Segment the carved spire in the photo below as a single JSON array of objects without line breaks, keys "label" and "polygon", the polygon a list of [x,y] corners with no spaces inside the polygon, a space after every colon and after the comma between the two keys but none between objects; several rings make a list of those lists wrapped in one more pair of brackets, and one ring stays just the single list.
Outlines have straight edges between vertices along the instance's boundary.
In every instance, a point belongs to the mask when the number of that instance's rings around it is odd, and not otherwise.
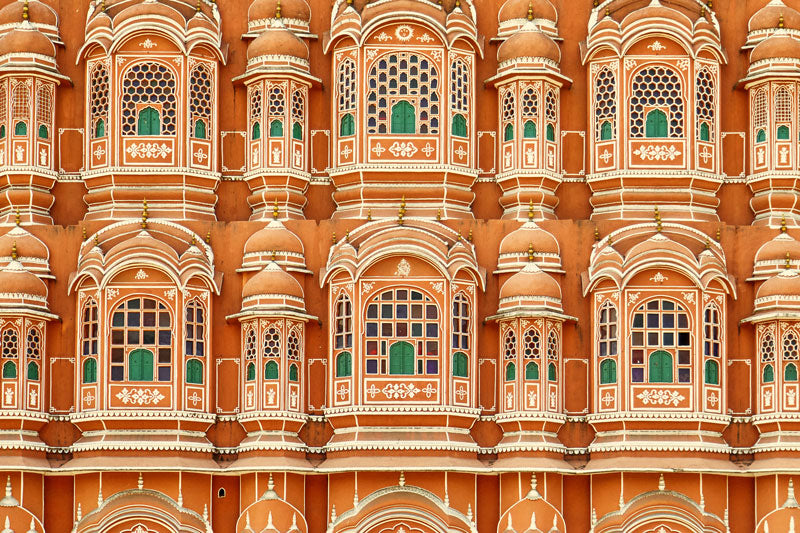
[{"label": "carved spire", "polygon": [[7,476],[7,480],[5,488],[5,493],[4,497],[0,501],[0,506],[7,507],[14,507],[20,505],[17,499],[13,497],[12,492],[12,487],[10,477],[11,476]]},{"label": "carved spire", "polygon": [[137,482],[137,486],[139,490],[143,489],[143,476],[141,472],[140,471],[139,476]]},{"label": "carved spire", "polygon": [[536,500],[541,498],[541,495],[538,490],[538,481],[535,473],[531,473],[530,488],[529,492],[527,493],[526,498],[532,500]]},{"label": "carved spire", "polygon": [[29,530],[25,533],[37,533],[37,531],[35,525],[35,520],[32,516],[30,523]]},{"label": "carved spire", "polygon": [[404,472],[401,471],[399,479],[398,484],[400,487],[404,487],[406,482],[405,479]]},{"label": "carved spire", "polygon": [[787,492],[787,498],[785,502],[782,507],[787,508],[795,508],[800,507],[795,497],[794,487],[793,482],[793,478],[790,477]]},{"label": "carved spire", "polygon": [[660,474],[659,479],[658,485],[658,489],[661,491],[664,491],[665,489],[665,482],[663,474]]},{"label": "carved spire", "polygon": [[267,530],[271,530],[275,529],[275,527],[273,521],[272,511],[270,510],[268,513],[268,520],[266,528]]}]

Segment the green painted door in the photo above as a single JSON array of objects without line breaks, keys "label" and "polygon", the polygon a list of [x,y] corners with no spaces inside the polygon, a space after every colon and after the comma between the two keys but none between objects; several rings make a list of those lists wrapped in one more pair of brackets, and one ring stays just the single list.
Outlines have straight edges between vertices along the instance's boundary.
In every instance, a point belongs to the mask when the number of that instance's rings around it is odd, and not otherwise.
[{"label": "green painted door", "polygon": [[665,351],[659,350],[651,354],[649,360],[649,383],[673,383],[673,362],[672,355]]},{"label": "green painted door", "polygon": [[396,134],[411,134],[415,133],[415,115],[413,106],[409,103],[405,101],[401,101],[392,106],[391,119],[391,133]]},{"label": "green painted door", "polygon": [[136,349],[129,354],[128,371],[128,377],[129,381],[153,381],[153,352],[145,349]]},{"label": "green painted door", "polygon": [[158,111],[151,107],[146,107],[140,111],[138,119],[137,132],[138,135],[160,135],[160,119]]},{"label": "green painted door", "polygon": [[389,352],[389,374],[414,375],[414,350],[413,345],[407,342],[397,342],[391,345]]},{"label": "green painted door", "polygon": [[647,114],[646,123],[646,131],[645,133],[647,138],[667,138],[667,119],[666,115],[662,110],[654,109]]}]

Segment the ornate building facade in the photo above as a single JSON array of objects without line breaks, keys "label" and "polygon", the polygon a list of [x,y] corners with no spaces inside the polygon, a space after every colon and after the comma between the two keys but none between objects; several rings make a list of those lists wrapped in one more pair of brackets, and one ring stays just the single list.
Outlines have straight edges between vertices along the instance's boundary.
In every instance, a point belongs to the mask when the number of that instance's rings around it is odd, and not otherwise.
[{"label": "ornate building facade", "polygon": [[787,533],[800,529],[800,507],[794,490],[800,463],[800,0],[113,0],[4,0],[0,6],[0,485],[0,533]]}]

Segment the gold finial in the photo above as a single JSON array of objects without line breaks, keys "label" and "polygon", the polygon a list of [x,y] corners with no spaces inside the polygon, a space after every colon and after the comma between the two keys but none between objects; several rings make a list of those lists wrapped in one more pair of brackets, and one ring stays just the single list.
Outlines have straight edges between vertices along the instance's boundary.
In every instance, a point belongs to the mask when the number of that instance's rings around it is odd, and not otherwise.
[{"label": "gold finial", "polygon": [[274,220],[278,220],[279,215],[279,211],[278,200],[276,199],[274,200],[273,209],[273,216]]},{"label": "gold finial", "polygon": [[784,28],[784,17],[782,13],[781,13],[779,17],[778,26],[778,28]]},{"label": "gold finial", "polygon": [[456,0],[455,3],[455,8],[459,8],[461,7],[461,3],[460,0]]},{"label": "gold finial", "polygon": [[461,231],[459,228],[457,235],[457,241],[461,241],[462,240],[462,236]]},{"label": "gold finial", "polygon": [[473,231],[471,228],[468,233],[468,242],[473,242]]},{"label": "gold finial", "polygon": [[700,16],[703,17],[705,17],[706,13],[706,6],[701,6],[700,12]]},{"label": "gold finial", "polygon": [[349,237],[350,232],[348,231],[347,230],[345,236],[345,240],[348,244],[350,242]]},{"label": "gold finial", "polygon": [[16,240],[15,242],[15,239],[12,243],[12,248],[11,253],[12,259],[16,261],[18,257]]},{"label": "gold finial", "polygon": [[534,217],[534,205],[533,200],[532,198],[529,202],[528,211],[528,221],[532,221]]},{"label": "gold finial", "polygon": [[148,212],[148,208],[147,201],[145,198],[143,201],[142,218],[141,226],[143,230],[147,228]]},{"label": "gold finial", "polygon": [[101,10],[101,11],[105,13],[106,11],[106,2],[105,0],[101,0],[100,4]]},{"label": "gold finial", "polygon": [[347,0],[347,5],[353,5],[353,0]]},{"label": "gold finial", "polygon": [[707,237],[705,240],[705,249],[708,250],[709,250],[711,246],[710,241],[711,240]]},{"label": "gold finial", "polygon": [[211,232],[210,228],[207,232],[205,239],[205,243],[208,244],[210,244],[211,240]]},{"label": "gold finial", "polygon": [[23,5],[22,16],[22,17],[24,21],[28,21],[29,19],[29,4],[28,0],[25,0]]},{"label": "gold finial", "polygon": [[82,226],[82,240],[85,241],[87,240],[87,234],[86,227],[84,226]]},{"label": "gold finial", "polygon": [[535,254],[534,250],[533,245],[532,243],[529,243],[528,252],[528,261],[530,262],[534,262],[534,258]]},{"label": "gold finial", "polygon": [[533,8],[532,1],[530,1],[528,6],[527,15],[527,20],[532,21],[533,19]]},{"label": "gold finial", "polygon": [[788,252],[786,252],[785,259],[785,267],[786,269],[790,269],[791,268],[791,264],[790,253]]},{"label": "gold finial", "polygon": [[656,224],[656,228],[659,233],[662,231],[662,223],[660,214],[658,206],[656,206],[654,210],[654,216]]},{"label": "gold finial", "polygon": [[613,242],[611,235],[610,234],[607,238],[607,245],[610,246],[614,243]]},{"label": "gold finial", "polygon": [[605,16],[608,17],[610,16],[610,9],[608,8],[606,8],[605,12]]},{"label": "gold finial", "polygon": [[594,232],[594,237],[595,241],[599,241],[600,239],[599,227],[595,227]]},{"label": "gold finial", "polygon": [[196,8],[196,12],[199,13],[201,12],[202,8],[202,0],[198,0],[197,3]]},{"label": "gold finial", "polygon": [[277,254],[276,250],[273,249],[271,253],[271,258],[274,263],[276,260]]},{"label": "gold finial", "polygon": [[15,224],[16,226],[20,226],[21,224],[21,218],[20,211],[19,207],[16,208],[15,217]]},{"label": "gold finial", "polygon": [[97,234],[95,233],[93,241],[93,243],[95,247],[99,246],[99,238]]},{"label": "gold finial", "polygon": [[335,230],[332,234],[332,243],[335,244],[338,242],[338,241]]},{"label": "gold finial", "polygon": [[782,215],[781,224],[780,229],[781,233],[786,233],[787,229],[786,224],[786,219],[785,215]]},{"label": "gold finial", "polygon": [[595,8],[599,6],[599,0],[593,0],[593,7],[595,7]]},{"label": "gold finial", "polygon": [[399,225],[403,225],[403,220],[406,210],[406,206],[405,195],[403,195],[401,201],[400,207],[398,213],[398,221]]},{"label": "gold finial", "polygon": [[371,208],[368,209],[367,217],[367,221],[372,221],[372,219]]},{"label": "gold finial", "polygon": [[280,19],[282,18],[281,11],[281,2],[282,1],[278,0],[276,4],[275,13],[275,19]]},{"label": "gold finial", "polygon": [[712,0],[708,0],[707,2],[707,6],[709,9],[713,9],[713,2]]},{"label": "gold finial", "polygon": [[441,221],[442,217],[442,210],[440,207],[437,211],[436,219],[437,221]]},{"label": "gold finial", "polygon": [[193,234],[191,238],[191,245],[194,246],[195,246],[197,242],[196,239],[195,235]]},{"label": "gold finial", "polygon": [[716,233],[715,238],[717,242],[720,242],[721,240],[721,229],[719,226],[716,231]]}]

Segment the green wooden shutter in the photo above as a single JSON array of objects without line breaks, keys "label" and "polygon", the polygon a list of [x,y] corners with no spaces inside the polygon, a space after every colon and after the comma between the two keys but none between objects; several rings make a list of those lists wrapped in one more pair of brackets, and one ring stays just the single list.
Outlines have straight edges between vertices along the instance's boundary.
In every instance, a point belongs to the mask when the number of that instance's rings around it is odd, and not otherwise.
[{"label": "green wooden shutter", "polygon": [[158,111],[151,107],[146,107],[140,111],[138,120],[137,133],[139,135],[152,135],[150,136],[160,135],[160,117]]},{"label": "green wooden shutter", "polygon": [[539,365],[535,362],[527,362],[525,369],[525,380],[539,380]]},{"label": "green wooden shutter", "polygon": [[389,354],[389,374],[414,375],[414,352],[413,345],[407,342],[396,342],[390,347]]},{"label": "green wooden shutter", "polygon": [[253,125],[252,130],[252,140],[256,140],[260,139],[261,135],[261,131],[260,124],[259,122],[255,122]]},{"label": "green wooden shutter", "polygon": [[460,137],[467,137],[467,127],[466,120],[464,116],[460,114],[453,115],[452,126],[452,135]]},{"label": "green wooden shutter", "polygon": [[789,381],[798,381],[798,373],[796,365],[794,363],[790,363],[785,367],[784,374],[784,380],[788,382]]},{"label": "green wooden shutter", "polygon": [[[38,130],[38,137],[41,139],[47,139],[49,138],[49,134],[48,129],[46,125],[40,125],[39,129]],[[788,132],[788,127],[787,130]]]},{"label": "green wooden shutter", "polygon": [[96,383],[96,368],[97,364],[95,359],[90,359],[84,360],[83,369],[83,383]]},{"label": "green wooden shutter", "polygon": [[297,382],[298,380],[298,368],[296,364],[292,364],[289,368],[289,380],[293,382]]},{"label": "green wooden shutter", "polygon": [[191,359],[187,361],[186,376],[186,382],[190,384],[203,384],[203,366],[201,362],[195,359]]},{"label": "green wooden shutter", "polygon": [[39,381],[39,369],[38,365],[34,362],[30,362],[27,367],[27,380]]},{"label": "green wooden shutter", "polygon": [[415,112],[413,107],[410,103],[401,100],[392,107],[391,116],[391,133],[396,134],[411,134],[415,133]]},{"label": "green wooden shutter", "polygon": [[206,139],[206,123],[202,120],[199,119],[195,121],[194,133],[194,137],[198,139]]},{"label": "green wooden shutter", "polygon": [[786,126],[780,126],[777,130],[777,139],[780,140],[789,140],[790,136],[789,128]]},{"label": "green wooden shutter", "polygon": [[554,142],[555,142],[555,134],[554,127],[552,124],[548,124],[546,130],[546,137],[547,141]]},{"label": "green wooden shutter", "polygon": [[705,364],[705,383],[708,384],[719,385],[719,373],[718,366],[716,362],[712,360],[708,360]]},{"label": "green wooden shutter", "polygon": [[537,130],[535,122],[530,120],[525,122],[524,127],[523,133],[523,137],[527,139],[533,139],[537,137]]},{"label": "green wooden shutter", "polygon": [[663,138],[667,137],[667,118],[665,113],[657,108],[649,112],[646,117],[645,134],[646,138]]},{"label": "green wooden shutter", "polygon": [[510,123],[505,126],[504,133],[504,141],[510,141],[514,139],[514,130],[513,125]]},{"label": "green wooden shutter", "polygon": [[8,361],[3,365],[2,374],[3,379],[11,379],[17,377],[17,371],[16,364],[12,361]]},{"label": "green wooden shutter", "polygon": [[505,372],[505,377],[506,381],[512,381],[515,379],[516,375],[516,368],[514,363],[512,362],[511,362],[507,364]]},{"label": "green wooden shutter", "polygon": [[649,360],[649,383],[673,383],[673,361],[670,353],[663,351],[656,351],[651,354]]},{"label": "green wooden shutter", "polygon": [[611,140],[613,136],[613,133],[611,121],[604,121],[601,125],[600,140],[603,141],[607,140]]},{"label": "green wooden shutter", "polygon": [[774,370],[772,366],[772,365],[767,364],[764,368],[763,373],[763,383],[770,383],[774,382]]},{"label": "green wooden shutter", "polygon": [[255,367],[254,363],[250,362],[247,366],[247,375],[246,380],[251,381],[255,380]]},{"label": "green wooden shutter", "polygon": [[275,120],[271,121],[270,125],[269,136],[272,137],[279,137],[283,136],[283,124],[281,120]]},{"label": "green wooden shutter", "polygon": [[273,361],[268,361],[265,367],[265,379],[272,380],[279,378],[279,371],[277,362]]},{"label": "green wooden shutter", "polygon": [[607,359],[602,362],[600,366],[601,380],[601,384],[608,384],[616,382],[616,362],[612,359]]},{"label": "green wooden shutter", "polygon": [[303,130],[302,125],[298,122],[294,122],[292,129],[292,135],[293,139],[298,140],[302,140],[303,138]]},{"label": "green wooden shutter", "polygon": [[554,363],[550,363],[548,366],[548,380],[551,381],[555,381],[557,380],[557,376],[556,367]]},{"label": "green wooden shutter", "polygon": [[128,377],[128,381],[153,381],[153,352],[145,349],[136,349],[131,352],[129,356]]},{"label": "green wooden shutter", "polygon": [[340,136],[344,137],[354,135],[354,118],[352,114],[349,113],[344,115],[341,119],[340,128]]},{"label": "green wooden shutter", "polygon": [[756,141],[760,143],[766,141],[766,134],[764,129],[759,129],[756,136]]},{"label": "green wooden shutter", "polygon": [[336,361],[336,377],[347,377],[351,376],[351,363],[352,361],[350,352],[343,352],[338,355]]},{"label": "green wooden shutter", "polygon": [[700,140],[706,142],[710,141],[710,128],[708,124],[706,123],[702,123],[700,127]]},{"label": "green wooden shutter", "polygon": [[456,352],[453,356],[453,376],[458,377],[468,377],[468,360],[466,354],[460,352]]},{"label": "green wooden shutter", "polygon": [[26,123],[21,121],[21,122],[16,123],[15,128],[14,134],[18,136],[22,136],[27,135],[27,125]]},{"label": "green wooden shutter", "polygon": [[95,138],[101,138],[105,137],[105,123],[103,119],[99,119],[96,124],[95,127]]}]

